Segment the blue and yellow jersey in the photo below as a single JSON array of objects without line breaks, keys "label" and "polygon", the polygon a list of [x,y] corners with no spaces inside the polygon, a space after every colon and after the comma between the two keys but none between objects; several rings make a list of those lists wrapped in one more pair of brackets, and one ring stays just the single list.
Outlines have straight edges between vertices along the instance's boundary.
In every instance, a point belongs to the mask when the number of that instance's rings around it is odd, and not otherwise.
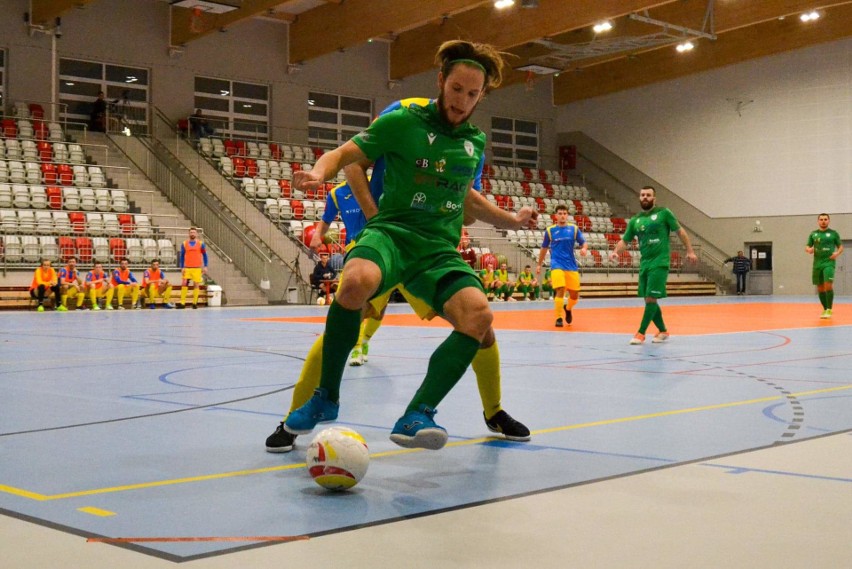
[{"label": "blue and yellow jersey", "polygon": [[558,269],[566,271],[579,271],[574,253],[575,243],[582,246],[586,241],[581,231],[578,226],[572,223],[568,223],[564,226],[554,225],[547,227],[541,248],[550,248],[551,262],[551,269]]},{"label": "blue and yellow jersey", "polygon": [[199,240],[191,241],[187,240],[182,243],[179,259],[179,266],[182,268],[198,268],[207,267],[208,263],[207,251],[204,242]]},{"label": "blue and yellow jersey", "polygon": [[[385,159],[381,157],[375,161],[373,167],[370,188],[373,199],[377,205],[383,192],[383,182],[385,166]],[[392,103],[379,113],[379,116],[389,113],[404,107],[407,108],[413,105],[420,106],[427,106],[433,99],[425,98],[407,98]],[[476,171],[473,183],[473,188],[478,191],[481,191],[481,180],[485,157],[483,154]]]},{"label": "blue and yellow jersey", "polygon": [[346,229],[346,236],[345,245],[348,245],[358,234],[366,223],[366,219],[361,208],[348,184],[344,183],[336,186],[328,193],[325,210],[322,219],[323,222],[330,224],[334,221],[339,211],[343,225]]},{"label": "blue and yellow jersey", "polygon": [[67,267],[62,267],[59,271],[59,279],[60,284],[76,284],[78,280],[79,274],[77,270],[73,270]]}]

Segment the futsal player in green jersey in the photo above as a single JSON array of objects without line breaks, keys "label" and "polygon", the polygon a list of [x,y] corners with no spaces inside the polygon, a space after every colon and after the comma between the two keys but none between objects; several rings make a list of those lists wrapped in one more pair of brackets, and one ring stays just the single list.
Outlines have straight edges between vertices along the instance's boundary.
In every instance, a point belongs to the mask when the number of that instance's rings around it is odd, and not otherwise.
[{"label": "futsal player in green jersey", "polygon": [[652,321],[658,330],[652,341],[656,343],[664,342],[670,338],[657,300],[666,297],[666,286],[670,264],[670,255],[669,234],[675,231],[687,250],[687,261],[697,262],[697,257],[694,252],[686,231],[681,227],[670,209],[655,206],[655,188],[647,186],[640,190],[639,198],[642,211],[629,220],[626,231],[610,254],[611,259],[616,260],[634,238],[638,239],[641,256],[639,272],[638,295],[645,298],[645,311],[638,331],[630,341],[631,346],[644,343],[647,328]]},{"label": "futsal player in green jersey", "polygon": [[493,317],[478,276],[455,250],[466,214],[502,228],[523,228],[537,216],[531,208],[522,208],[514,214],[498,209],[470,187],[486,144],[484,133],[467,121],[486,91],[501,83],[503,60],[494,47],[462,41],[449,41],[440,47],[437,55],[439,98],[427,105],[404,108],[378,117],[366,130],[336,149],[323,155],[311,170],[294,173],[293,186],[302,190],[316,188],[345,165],[385,157],[384,189],[377,214],[368,221],[346,258],[345,277],[328,314],[324,336],[320,385],[308,402],[288,415],[283,428],[293,434],[307,434],[318,424],[336,420],[339,410],[340,385],[348,354],[357,341],[362,312],[370,299],[400,283],[453,325],[454,330],[432,355],[423,383],[392,430],[390,439],[400,446],[439,449],[447,443],[447,431],[434,422],[435,408],[466,371],[491,327]]},{"label": "futsal player in green jersey", "polygon": [[833,296],[833,283],[837,257],[843,253],[843,247],[841,238],[835,230],[829,229],[830,217],[826,212],[818,215],[818,229],[810,233],[805,250],[809,254],[814,255],[812,274],[812,282],[817,288],[818,296],[823,307],[822,319],[828,319],[832,317]]}]

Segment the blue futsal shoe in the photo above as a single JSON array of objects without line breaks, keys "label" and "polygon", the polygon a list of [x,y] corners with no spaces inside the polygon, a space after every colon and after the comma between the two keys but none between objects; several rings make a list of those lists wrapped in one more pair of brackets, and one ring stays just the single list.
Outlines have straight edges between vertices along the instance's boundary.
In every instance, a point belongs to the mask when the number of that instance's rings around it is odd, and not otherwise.
[{"label": "blue futsal shoe", "polygon": [[333,422],[337,419],[339,411],[339,404],[329,400],[327,390],[322,388],[317,388],[309,401],[288,415],[284,423],[284,429],[288,432],[295,435],[309,434],[317,424]]},{"label": "blue futsal shoe", "polygon": [[397,445],[408,448],[423,448],[433,450],[438,450],[445,446],[448,439],[447,431],[435,423],[433,418],[437,411],[421,403],[417,411],[409,411],[397,421],[389,438]]}]

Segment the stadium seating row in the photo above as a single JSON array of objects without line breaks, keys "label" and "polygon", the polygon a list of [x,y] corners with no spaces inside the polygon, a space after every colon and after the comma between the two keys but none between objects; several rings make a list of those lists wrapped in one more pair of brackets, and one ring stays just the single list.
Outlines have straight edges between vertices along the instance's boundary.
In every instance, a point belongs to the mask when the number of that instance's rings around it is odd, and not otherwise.
[{"label": "stadium seating row", "polygon": [[213,138],[200,138],[198,144],[198,151],[203,155],[216,158],[225,156],[231,157],[280,160],[313,163],[324,151],[317,149],[306,146],[250,141]]},{"label": "stadium seating row", "polygon": [[41,258],[46,258],[52,261],[65,262],[72,256],[77,257],[80,262],[86,264],[96,259],[102,262],[115,262],[125,257],[133,264],[148,262],[155,258],[159,259],[164,267],[176,266],[177,260],[175,246],[169,239],[138,238],[68,237],[54,237],[26,235],[22,236],[6,235],[0,239],[0,260],[10,263],[36,263]]},{"label": "stadium seating row", "polygon": [[7,234],[21,234],[34,233],[60,235],[64,234],[111,235],[132,235],[144,237],[153,235],[154,230],[147,215],[137,214],[123,214],[71,211],[18,210],[0,209],[0,232]]},{"label": "stadium seating row", "polygon": [[14,118],[4,118],[0,123],[0,133],[4,139],[16,139],[29,140],[33,139],[42,140],[61,141],[65,139],[61,128],[57,123],[40,120],[30,120],[26,118],[12,119]]},{"label": "stadium seating row", "polygon": [[95,187],[105,187],[107,182],[101,166],[76,164],[56,164],[49,162],[37,162],[31,161],[23,162],[15,160],[6,161],[0,160],[0,182],[36,184],[42,183],[50,185],[57,184],[69,186],[74,185],[80,187],[86,186]]},{"label": "stadium seating row", "polygon": [[74,164],[85,164],[85,154],[81,145],[73,143],[40,141],[36,142],[30,140],[4,139],[0,138],[0,159],[26,161],[39,161],[48,162],[53,161],[59,163],[66,162]]},{"label": "stadium seating row", "polygon": [[12,185],[6,184],[0,184],[0,208],[64,209],[68,210],[103,211],[127,212],[129,208],[128,198],[124,190],[99,188],[100,189],[33,185],[29,186],[21,184]]}]

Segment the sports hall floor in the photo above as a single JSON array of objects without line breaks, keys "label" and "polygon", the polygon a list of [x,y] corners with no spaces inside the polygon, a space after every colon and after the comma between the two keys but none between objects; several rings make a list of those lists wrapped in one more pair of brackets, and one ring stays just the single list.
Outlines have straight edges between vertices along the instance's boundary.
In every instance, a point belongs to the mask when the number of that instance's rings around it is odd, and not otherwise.
[{"label": "sports hall floor", "polygon": [[554,329],[550,302],[494,304],[502,360],[504,407],[534,431],[530,443],[507,442],[490,436],[481,417],[481,403],[470,371],[441,405],[436,420],[450,431],[450,444],[440,451],[403,450],[387,440],[390,429],[420,382],[430,353],[449,331],[417,321],[406,306],[395,305],[373,341],[367,366],[345,370],[340,423],[364,434],[373,455],[366,479],[351,491],[331,495],[312,483],[304,467],[305,436],[292,454],[266,454],[263,444],[286,410],[303,357],[321,329],[325,307],[212,308],[195,311],[130,311],[106,313],[0,313],[0,563],[4,569],[59,568],[164,568],[180,563],[199,568],[420,568],[574,568],[850,568],[852,562],[852,305],[840,297],[832,321],[822,320],[814,297],[730,297],[663,300],[664,314],[673,336],[668,344],[627,345],[641,315],[641,299],[580,300],[572,328]]}]

